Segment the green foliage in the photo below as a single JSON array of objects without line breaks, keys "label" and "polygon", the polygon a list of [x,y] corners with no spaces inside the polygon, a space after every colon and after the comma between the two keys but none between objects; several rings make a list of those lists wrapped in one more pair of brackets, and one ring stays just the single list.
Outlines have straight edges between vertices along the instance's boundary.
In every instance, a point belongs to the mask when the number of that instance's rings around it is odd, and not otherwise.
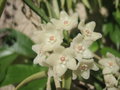
[{"label": "green foliage", "polygon": [[0,0],[0,17],[2,13],[6,2],[8,0]]},{"label": "green foliage", "polygon": [[117,23],[120,25],[120,11],[118,9],[117,11],[113,13],[113,15]]},{"label": "green foliage", "polygon": [[114,28],[113,29],[113,24],[111,23],[106,23],[108,24],[104,24],[103,27],[103,34],[106,36],[112,32],[113,32]]},{"label": "green foliage", "polygon": [[119,50],[120,44],[120,30],[119,26],[116,25],[113,32],[110,33],[110,38],[115,45],[116,43],[116,45]]},{"label": "green foliage", "polygon": [[[34,44],[32,40],[25,35],[18,31],[13,29],[2,29],[0,30],[2,34],[4,31],[4,33],[7,32],[9,33],[8,36],[3,39],[3,43],[6,44],[4,46],[5,48],[10,50],[11,51],[20,55],[22,55],[26,57],[32,58],[35,57],[35,54],[32,49],[32,45]],[[12,46],[11,44],[12,42]],[[10,46],[7,46],[8,45]]]},{"label": "green foliage", "polygon": [[110,22],[103,25],[103,32],[104,36],[105,36],[109,37],[112,42],[116,45],[117,49],[119,49],[120,45],[120,39],[119,41],[120,33],[120,26],[116,24]]},{"label": "green foliage", "polygon": [[108,47],[103,47],[100,51],[102,55],[104,55],[105,56],[107,52],[109,52],[116,56],[117,57],[119,57],[120,59],[120,53],[116,50],[112,48]]},{"label": "green foliage", "polygon": [[46,90],[43,88],[45,88],[47,80],[47,78],[43,78],[39,80],[35,80],[33,81],[28,83],[28,84],[18,90]]},{"label": "green foliage", "polygon": [[99,46],[98,42],[95,42],[89,47],[92,52],[96,52],[99,48]]},{"label": "green foliage", "polygon": [[44,21],[48,22],[49,20],[49,19],[43,11],[43,9],[41,8],[39,8],[33,4],[35,3],[32,2],[32,0],[23,0],[29,7],[41,17]]},{"label": "green foliage", "polygon": [[46,68],[38,66],[32,65],[24,65],[20,64],[22,65],[14,65],[9,67],[7,71],[7,74],[5,78],[1,84],[1,86],[9,84],[12,84],[19,83],[26,78],[31,75],[38,72],[42,71],[47,70]]},{"label": "green foliage", "polygon": [[14,53],[12,53],[9,51],[3,51],[6,53],[0,53],[1,54],[2,54],[0,57],[0,82],[3,80],[6,74],[6,70],[11,63],[16,59],[18,55]]}]

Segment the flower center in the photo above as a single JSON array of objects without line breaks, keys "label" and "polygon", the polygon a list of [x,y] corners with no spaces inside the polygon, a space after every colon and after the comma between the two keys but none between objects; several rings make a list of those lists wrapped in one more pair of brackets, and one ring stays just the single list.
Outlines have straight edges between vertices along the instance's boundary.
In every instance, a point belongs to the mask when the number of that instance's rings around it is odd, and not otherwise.
[{"label": "flower center", "polygon": [[55,36],[51,35],[50,37],[49,35],[49,40],[47,40],[51,43],[54,43],[56,40]]},{"label": "flower center", "polygon": [[88,70],[88,65],[84,64],[80,66],[80,70],[84,71],[85,69],[85,71]]},{"label": "flower center", "polygon": [[64,21],[64,25],[68,25],[69,22],[68,21]]},{"label": "flower center", "polygon": [[77,45],[75,48],[77,52],[81,52],[84,51],[84,47],[81,45]]},{"label": "flower center", "polygon": [[113,62],[109,62],[109,64],[108,62],[109,66],[113,66]]},{"label": "flower center", "polygon": [[54,36],[50,36],[49,39],[50,41],[54,41],[55,39],[55,37]]},{"label": "flower center", "polygon": [[84,30],[85,34],[89,36],[93,33],[89,30]]},{"label": "flower center", "polygon": [[65,56],[61,56],[63,57],[60,57],[60,59],[62,62],[66,60]]}]

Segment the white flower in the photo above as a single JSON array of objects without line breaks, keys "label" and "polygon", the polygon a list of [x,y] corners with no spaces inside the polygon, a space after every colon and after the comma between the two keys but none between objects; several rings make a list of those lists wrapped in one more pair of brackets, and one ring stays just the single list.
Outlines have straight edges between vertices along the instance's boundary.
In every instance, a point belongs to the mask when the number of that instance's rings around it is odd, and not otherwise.
[{"label": "white flower", "polygon": [[118,82],[115,77],[111,74],[107,74],[109,75],[104,75],[104,79],[105,81],[106,87],[112,87],[117,86]]},{"label": "white flower", "polygon": [[82,35],[80,34],[78,34],[73,40],[71,43],[71,46],[70,47],[75,50],[76,55],[76,59],[78,59],[78,61],[82,59],[83,58],[92,58],[93,57],[93,53],[88,49],[89,45],[89,42],[85,41]]},{"label": "white flower", "polygon": [[73,58],[75,57],[74,52],[73,50],[69,48],[65,49],[65,48],[61,46],[62,47],[59,47],[55,49],[53,54],[52,54],[47,58],[46,63],[47,63],[54,68],[53,69],[53,70],[57,76],[61,77],[66,71],[68,69],[75,70],[76,68],[76,60]]},{"label": "white flower", "polygon": [[48,58],[49,54],[49,53],[43,50],[41,45],[37,44],[32,46],[33,52],[34,50],[37,54],[36,58],[33,60],[34,65],[35,64],[38,64],[42,66],[48,66],[45,62],[47,56]]},{"label": "white flower", "polygon": [[37,31],[35,35],[36,35],[36,39],[35,37],[37,43],[42,44],[43,47],[42,47],[44,51],[47,50],[45,51],[50,51],[54,49],[52,48],[56,48],[55,47],[60,45],[63,41],[63,35],[62,31],[58,30],[56,30],[55,26],[53,24],[49,23],[48,23],[45,28],[47,28],[45,30],[41,31]]},{"label": "white flower", "polygon": [[76,27],[78,23],[78,15],[76,13],[70,16],[68,15],[67,14],[65,11],[61,11],[60,15],[60,19],[51,19],[51,22],[55,25],[57,29],[64,30],[70,30]]},{"label": "white flower", "polygon": [[99,33],[95,32],[93,32],[96,25],[96,23],[94,21],[90,22],[85,25],[85,21],[83,20],[79,23],[78,27],[83,35],[85,36],[85,39],[95,41],[103,36]]},{"label": "white flower", "polygon": [[110,87],[112,88],[107,88],[107,90],[119,90],[119,89],[115,87]]},{"label": "white flower", "polygon": [[95,71],[99,70],[99,69],[95,64],[93,59],[89,59],[89,60],[84,59],[80,61],[79,64],[79,65],[76,71],[73,72],[77,75],[81,75],[84,79],[88,79],[90,74],[90,70],[94,70]]},{"label": "white flower", "polygon": [[100,60],[99,63],[103,66],[104,70],[103,68],[103,74],[106,74],[111,73],[116,74],[119,70],[120,68],[118,64],[117,65],[116,57],[109,53],[107,53],[107,57]]}]

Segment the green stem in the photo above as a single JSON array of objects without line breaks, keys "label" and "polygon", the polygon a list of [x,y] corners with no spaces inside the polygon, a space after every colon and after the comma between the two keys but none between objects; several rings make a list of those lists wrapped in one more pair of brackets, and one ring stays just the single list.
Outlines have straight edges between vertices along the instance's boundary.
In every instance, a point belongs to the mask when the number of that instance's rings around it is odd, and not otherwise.
[{"label": "green stem", "polygon": [[8,0],[0,0],[0,17],[2,13],[6,2]]},{"label": "green stem", "polygon": [[64,11],[65,0],[60,0],[61,2],[61,7]]},{"label": "green stem", "polygon": [[47,76],[46,72],[44,71],[40,72],[34,74],[30,76],[25,79],[19,84],[18,85],[15,89],[16,90],[17,90],[22,86],[31,81],[39,78],[39,79],[44,77]]},{"label": "green stem", "polygon": [[53,4],[54,11],[56,14],[57,18],[59,18],[60,14],[58,3],[58,1],[56,0],[52,0],[52,4]]},{"label": "green stem", "polygon": [[31,0],[23,0],[33,11],[41,17],[44,21],[49,22],[49,18],[44,14],[46,13],[43,13],[43,9],[41,8],[39,8],[36,6],[34,4]]},{"label": "green stem", "polygon": [[98,0],[99,7],[101,8],[102,6],[102,1],[100,0]]},{"label": "green stem", "polygon": [[62,82],[62,88],[66,90],[70,90],[71,86],[72,78],[72,73],[69,69],[65,74],[63,79]]},{"label": "green stem", "polygon": [[70,10],[72,10],[72,1],[74,0],[66,0],[67,4],[67,8],[70,14]]},{"label": "green stem", "polygon": [[52,14],[49,4],[47,0],[44,0],[45,3],[48,11],[48,15],[49,13],[50,18],[52,18]]}]

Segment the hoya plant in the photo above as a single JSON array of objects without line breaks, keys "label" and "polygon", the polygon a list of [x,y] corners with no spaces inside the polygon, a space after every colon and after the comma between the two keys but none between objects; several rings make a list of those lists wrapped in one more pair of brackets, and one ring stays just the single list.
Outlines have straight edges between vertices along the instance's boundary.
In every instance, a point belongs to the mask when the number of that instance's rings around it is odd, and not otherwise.
[{"label": "hoya plant", "polygon": [[[5,67],[3,71],[1,68],[1,73],[2,77],[0,78],[1,86],[9,84],[14,84],[16,90],[28,90],[26,89],[33,90],[53,90],[58,89],[63,90],[63,89],[67,90],[71,90],[76,89],[81,90],[81,86],[82,87],[89,89],[96,90],[120,90],[120,57],[119,48],[120,44],[117,34],[113,34],[116,32],[120,33],[118,30],[120,26],[119,22],[116,18],[120,19],[117,13],[119,12],[119,0],[116,0],[113,5],[116,10],[112,15],[115,16],[116,24],[111,24],[114,22],[109,21],[102,25],[103,31],[95,31],[97,24],[94,19],[90,20],[87,18],[91,18],[86,15],[93,15],[94,11],[97,4],[101,11],[99,12],[104,19],[108,19],[109,14],[106,8],[102,6],[103,0],[94,0],[94,6],[91,5],[91,1],[87,0],[46,0],[22,0],[26,5],[40,17],[41,21],[38,30],[34,31],[33,32],[31,37],[28,37],[20,32],[13,29],[2,29],[1,31],[2,35],[4,32],[6,36],[2,38],[3,42],[2,48],[0,52],[1,54],[0,59],[1,59],[0,63],[0,67]],[[12,65],[7,71],[7,67],[9,65],[15,60],[19,58],[23,59],[24,63],[28,65],[28,64],[33,66],[20,65],[16,66]],[[106,47],[107,41],[110,39],[112,43],[116,49],[108,48],[113,46]],[[114,32],[111,25],[116,25],[114,26],[118,28]],[[12,62],[5,64],[6,68],[3,64],[4,64],[5,60]],[[4,5],[5,1],[0,0],[2,1],[1,5]],[[10,58],[8,58],[12,55],[16,55]],[[6,70],[7,74],[5,77],[5,72]],[[87,14],[86,7],[89,13]],[[109,36],[109,39],[105,38]],[[114,40],[115,38],[118,42]],[[25,71],[25,66],[27,68]]]}]

